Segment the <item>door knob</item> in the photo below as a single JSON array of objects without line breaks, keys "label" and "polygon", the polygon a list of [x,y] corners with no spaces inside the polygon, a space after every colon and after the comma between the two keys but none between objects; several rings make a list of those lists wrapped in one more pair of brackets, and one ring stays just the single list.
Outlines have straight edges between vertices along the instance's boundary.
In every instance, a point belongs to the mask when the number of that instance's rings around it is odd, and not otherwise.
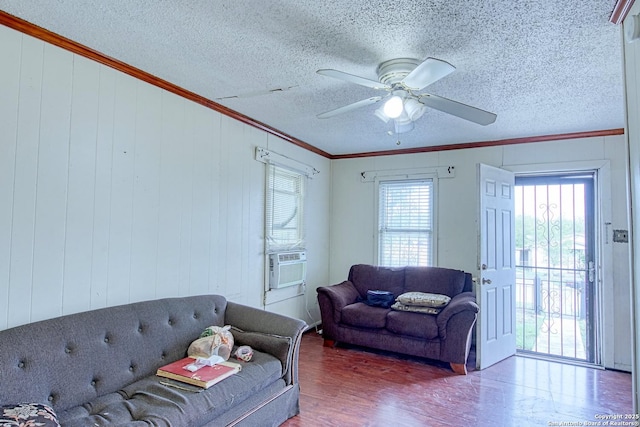
[{"label": "door knob", "polygon": [[490,284],[493,282],[489,279],[482,278],[482,283],[485,284]]},{"label": "door knob", "polygon": [[482,264],[481,267],[482,270],[487,270],[487,268],[488,268],[486,264]]}]

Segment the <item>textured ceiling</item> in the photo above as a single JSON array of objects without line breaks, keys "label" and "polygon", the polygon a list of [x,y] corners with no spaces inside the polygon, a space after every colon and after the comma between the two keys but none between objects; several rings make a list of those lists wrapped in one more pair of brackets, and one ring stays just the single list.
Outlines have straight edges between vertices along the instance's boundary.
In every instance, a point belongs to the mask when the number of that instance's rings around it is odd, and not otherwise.
[{"label": "textured ceiling", "polygon": [[[475,1],[453,0],[363,0],[287,0],[260,2],[253,0],[183,1],[133,0],[0,0],[0,9],[196,93],[334,155],[619,128],[624,127],[623,81],[620,28],[608,22],[616,0],[583,0],[576,2],[553,0],[497,0]],[[359,100],[386,93],[316,74],[316,69],[331,68],[375,80],[378,63],[397,57],[438,58],[453,64],[458,70],[423,90],[498,114],[495,124],[481,126],[429,108],[412,131],[398,137],[387,135],[390,127],[372,114],[379,105],[371,105],[331,119],[318,119],[315,115]]]}]

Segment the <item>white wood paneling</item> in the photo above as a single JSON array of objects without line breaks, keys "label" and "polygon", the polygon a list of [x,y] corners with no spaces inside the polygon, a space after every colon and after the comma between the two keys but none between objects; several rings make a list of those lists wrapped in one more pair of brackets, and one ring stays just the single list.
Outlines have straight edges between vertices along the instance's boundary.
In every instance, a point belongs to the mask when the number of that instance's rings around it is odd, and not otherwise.
[{"label": "white wood paneling", "polygon": [[[210,112],[199,106],[193,105],[193,115],[194,121],[191,126],[194,130],[190,162],[192,176],[188,204],[191,208],[190,240],[189,251],[190,255],[189,266],[190,287],[192,294],[219,293],[216,281],[217,270],[209,263],[211,247],[221,245],[225,240],[217,240],[219,236],[218,224],[212,219],[220,214],[212,212],[214,208],[212,198],[219,198],[227,187],[220,185],[219,175],[213,175],[211,161],[215,162],[216,170],[220,162],[228,162],[229,159],[212,158],[219,156],[219,146],[225,143],[219,140],[219,121],[217,113],[215,120],[211,120]],[[217,268],[224,268],[223,260],[217,259]],[[212,144],[212,137],[216,142]]]},{"label": "white wood paneling", "polygon": [[70,53],[50,45],[45,45],[44,49],[39,143],[33,258],[32,306],[38,308],[32,312],[32,320],[44,319],[62,314],[61,306],[64,276],[63,270],[66,226],[70,124],[73,57]]},{"label": "white wood paneling", "polygon": [[198,289],[193,286],[190,279],[191,273],[192,205],[192,194],[191,189],[194,182],[192,165],[194,160],[194,143],[202,129],[201,125],[195,126],[202,122],[196,119],[201,116],[197,111],[193,111],[185,105],[184,122],[182,129],[183,138],[179,148],[181,152],[180,174],[172,177],[178,181],[180,188],[180,219],[179,228],[180,232],[179,236],[180,240],[179,246],[180,252],[178,276],[178,286],[180,290],[180,295],[195,294],[199,294]]},{"label": "white wood paneling", "polygon": [[70,130],[69,142],[68,195],[66,217],[66,230],[64,254],[64,275],[63,312],[75,312],[89,309],[90,305],[93,234],[93,222],[96,161],[87,161],[96,157],[96,149],[99,84],[99,68],[97,63],[81,58],[74,58],[73,70]]},{"label": "white wood paneling", "polygon": [[[243,174],[247,162],[254,163],[252,154],[249,149],[246,157],[241,155],[246,144],[228,144],[228,152],[229,159],[238,159],[237,163],[228,161],[224,163],[226,169],[224,173],[227,179],[226,208],[223,214],[227,219],[225,230],[226,236],[227,263],[225,267],[225,278],[222,282],[222,293],[242,303],[246,285],[243,281],[246,274],[242,270],[242,256],[244,208],[243,187]],[[243,132],[245,128],[239,122],[224,117],[223,122],[223,129],[230,136],[223,138],[222,145],[225,140],[229,140],[231,135]]]},{"label": "white wood paneling", "polygon": [[32,305],[31,301],[33,285],[33,251],[35,220],[36,184],[38,173],[38,153],[40,130],[40,110],[44,45],[28,37],[21,38],[21,73],[19,85],[19,96],[17,105],[18,117],[16,140],[15,175],[13,191],[13,207],[10,264],[9,293],[7,308],[9,326],[25,323],[31,320]]},{"label": "white wood paneling", "polygon": [[135,127],[136,109],[136,81],[118,73],[116,77],[114,108],[112,162],[111,177],[109,241],[108,265],[107,306],[122,304],[129,302],[129,297],[131,262],[133,205],[134,173]]},{"label": "white wood paneling", "polygon": [[[245,204],[247,208],[248,222],[245,227],[248,241],[246,246],[247,250],[246,256],[243,260],[243,270],[247,271],[248,276],[244,279],[248,286],[245,294],[246,298],[243,303],[256,307],[263,305],[263,295],[266,278],[264,272],[265,263],[264,246],[264,207],[265,203],[266,175],[265,169],[249,164],[247,182],[251,182],[250,191],[245,194]],[[268,137],[266,133],[254,128],[249,127],[244,131],[252,156],[258,146],[266,146],[268,142]],[[309,200],[322,200],[328,202],[328,195],[318,194]],[[328,251],[324,251],[326,263],[324,267],[328,272]],[[324,230],[328,232],[328,225]]]},{"label": "white wood paneling", "polygon": [[220,243],[227,237],[222,235],[223,228],[222,219],[226,218],[220,210],[220,200],[224,194],[220,189],[225,188],[222,183],[223,176],[222,169],[222,165],[229,160],[222,157],[222,148],[228,143],[222,136],[222,123],[224,116],[216,114],[211,124],[211,136],[216,142],[212,148],[210,156],[208,160],[211,177],[211,194],[209,198],[211,205],[211,212],[210,216],[211,226],[209,230],[209,259],[208,261],[211,274],[209,278],[209,292],[214,293],[225,293],[220,283],[222,279],[220,272],[224,271],[225,266],[224,263],[226,252]]},{"label": "white wood paneling", "polygon": [[[11,241],[12,234],[14,190],[18,113],[16,107],[19,97],[21,56],[20,43],[21,35],[0,26],[0,56],[3,60],[3,65],[0,69],[0,82],[4,82],[0,87],[0,150],[0,307],[7,307],[9,302],[9,292]],[[0,318],[0,330],[8,327],[8,310]]]},{"label": "white wood paneling", "polygon": [[113,70],[105,67],[99,68],[98,108],[96,134],[95,172],[94,189],[92,241],[91,253],[92,257],[89,306],[93,308],[107,307],[109,267],[109,258],[111,238],[111,207],[112,171],[114,148],[113,138],[114,134],[115,100],[117,73]]},{"label": "white wood paneling", "polygon": [[137,285],[129,287],[130,301],[139,301],[155,297],[157,249],[158,242],[159,192],[160,145],[161,129],[161,91],[147,84],[137,83],[134,157],[133,182],[133,198],[132,221],[130,282]]},{"label": "white wood paneling", "polygon": [[[229,117],[94,62],[0,26],[0,55],[9,61],[0,68],[0,246],[0,314],[0,329],[59,315],[135,301],[172,296],[219,293],[235,301],[262,307],[264,280],[264,164],[254,161],[255,145],[265,145],[269,135]],[[329,206],[330,161],[282,141],[284,155],[311,157],[304,161],[327,173],[317,183],[319,191],[308,196],[313,206]],[[326,285],[328,274],[328,252],[317,250],[315,284]],[[321,236],[328,236],[328,211],[317,210],[310,215]],[[300,300],[283,302],[277,310],[302,318],[306,316]]]},{"label": "white wood paneling", "polygon": [[[180,172],[185,170],[187,147],[190,146],[184,135],[185,113],[185,104],[181,99],[166,92],[162,92],[162,129],[159,142],[160,152],[159,185],[158,218],[158,235],[157,252],[156,297],[163,297],[172,295],[179,279],[181,248],[180,243],[181,231],[180,227],[182,206],[181,195],[185,188],[183,177],[180,177]],[[185,141],[185,144],[176,144],[175,141]]]}]

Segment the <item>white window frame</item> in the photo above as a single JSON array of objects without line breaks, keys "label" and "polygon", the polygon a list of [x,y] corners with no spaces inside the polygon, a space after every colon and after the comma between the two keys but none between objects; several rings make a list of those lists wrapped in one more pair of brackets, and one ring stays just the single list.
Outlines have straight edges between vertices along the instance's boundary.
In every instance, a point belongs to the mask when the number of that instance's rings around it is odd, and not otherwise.
[{"label": "white window frame", "polygon": [[376,186],[375,227],[374,233],[375,237],[374,252],[374,257],[377,265],[381,265],[380,252],[380,190],[380,186],[387,182],[411,182],[431,180],[432,186],[431,206],[432,212],[431,251],[430,257],[431,261],[430,266],[437,266],[438,217],[437,213],[438,177],[438,173],[428,173],[424,174],[389,175],[380,175],[375,177]]}]

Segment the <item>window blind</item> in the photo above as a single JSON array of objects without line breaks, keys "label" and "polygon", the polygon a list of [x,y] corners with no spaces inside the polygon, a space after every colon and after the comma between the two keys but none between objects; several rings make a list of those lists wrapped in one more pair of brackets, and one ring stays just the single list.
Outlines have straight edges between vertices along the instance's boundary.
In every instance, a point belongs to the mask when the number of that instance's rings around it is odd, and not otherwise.
[{"label": "window blind", "polygon": [[378,264],[385,266],[428,266],[432,264],[433,212],[433,179],[428,179],[405,181],[384,181],[379,183],[378,242]]},{"label": "window blind", "polygon": [[267,183],[265,221],[266,229],[266,251],[269,253],[288,250],[305,249],[304,230],[304,201],[306,177],[300,173],[271,164],[267,164]]}]

